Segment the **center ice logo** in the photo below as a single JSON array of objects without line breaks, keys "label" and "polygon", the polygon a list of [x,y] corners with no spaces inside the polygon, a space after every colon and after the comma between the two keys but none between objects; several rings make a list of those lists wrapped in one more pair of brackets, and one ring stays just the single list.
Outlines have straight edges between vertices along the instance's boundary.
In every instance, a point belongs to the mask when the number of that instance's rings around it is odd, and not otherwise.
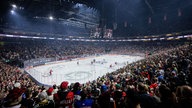
[{"label": "center ice logo", "polygon": [[70,80],[82,80],[90,78],[92,75],[92,73],[83,71],[75,71],[77,72],[73,72],[66,74],[64,75],[66,75],[65,78],[65,79]]}]

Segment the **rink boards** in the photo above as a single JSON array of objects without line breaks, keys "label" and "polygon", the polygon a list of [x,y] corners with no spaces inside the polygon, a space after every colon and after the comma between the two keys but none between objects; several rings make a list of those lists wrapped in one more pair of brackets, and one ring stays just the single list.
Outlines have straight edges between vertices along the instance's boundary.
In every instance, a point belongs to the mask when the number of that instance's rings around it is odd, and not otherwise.
[{"label": "rink boards", "polygon": [[[67,81],[70,83],[80,82],[81,83],[85,83],[89,81],[92,81],[98,78],[99,77],[123,67],[129,63],[131,63],[142,59],[144,58],[140,56],[120,55],[108,55],[93,56],[80,58],[74,59],[70,61],[59,61],[48,63],[44,65],[34,67],[26,70],[28,74],[32,77],[38,82],[42,84],[52,86],[53,84],[60,85],[61,82],[63,81]],[[50,70],[52,70],[51,74],[50,75]]]}]

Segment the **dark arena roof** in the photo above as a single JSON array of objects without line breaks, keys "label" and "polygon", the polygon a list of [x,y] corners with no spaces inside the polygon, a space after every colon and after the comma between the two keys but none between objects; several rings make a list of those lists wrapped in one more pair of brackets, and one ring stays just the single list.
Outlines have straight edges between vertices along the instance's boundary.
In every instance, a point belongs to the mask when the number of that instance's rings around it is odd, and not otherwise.
[{"label": "dark arena roof", "polygon": [[113,32],[113,37],[123,37],[146,36],[163,34],[174,33],[180,33],[191,32],[192,26],[192,0],[1,0],[0,7],[0,32],[5,33],[28,34],[35,35],[39,34],[52,35],[61,37],[68,36],[77,36],[90,37],[91,32],[94,32],[96,28],[101,28],[101,35],[104,35],[104,29],[111,29]]},{"label": "dark arena roof", "polygon": [[0,108],[192,108],[192,0],[0,0]]}]

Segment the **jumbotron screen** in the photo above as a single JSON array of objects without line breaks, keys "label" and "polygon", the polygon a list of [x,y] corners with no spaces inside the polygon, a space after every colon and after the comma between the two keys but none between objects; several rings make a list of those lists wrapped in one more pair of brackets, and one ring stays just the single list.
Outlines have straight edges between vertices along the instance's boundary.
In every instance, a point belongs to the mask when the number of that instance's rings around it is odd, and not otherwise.
[{"label": "jumbotron screen", "polygon": [[113,30],[111,29],[106,29],[102,30],[101,28],[96,28],[95,30],[91,30],[90,37],[93,38],[112,38],[113,32]]}]

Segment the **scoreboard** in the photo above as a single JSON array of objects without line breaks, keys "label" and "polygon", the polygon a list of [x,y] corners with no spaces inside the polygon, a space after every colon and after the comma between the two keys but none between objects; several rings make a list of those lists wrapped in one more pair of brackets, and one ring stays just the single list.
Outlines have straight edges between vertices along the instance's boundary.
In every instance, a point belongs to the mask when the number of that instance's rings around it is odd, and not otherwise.
[{"label": "scoreboard", "polygon": [[112,38],[113,30],[111,29],[107,29],[104,31],[104,35],[103,38]]},{"label": "scoreboard", "polygon": [[92,29],[90,33],[90,37],[93,38],[112,38],[113,32],[113,30],[111,29],[106,29],[102,30],[102,28],[95,28],[97,29]]}]

